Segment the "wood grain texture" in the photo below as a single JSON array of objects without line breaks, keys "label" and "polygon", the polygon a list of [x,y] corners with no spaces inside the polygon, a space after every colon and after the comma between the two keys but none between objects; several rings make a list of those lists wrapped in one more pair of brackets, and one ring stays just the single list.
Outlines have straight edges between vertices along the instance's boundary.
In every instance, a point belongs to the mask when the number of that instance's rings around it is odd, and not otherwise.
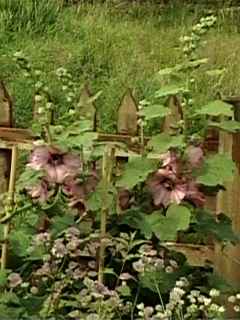
[{"label": "wood grain texture", "polygon": [[129,89],[123,97],[120,105],[118,109],[118,119],[117,123],[118,133],[123,134],[134,136],[138,134],[138,110],[137,103],[132,94],[131,90]]}]

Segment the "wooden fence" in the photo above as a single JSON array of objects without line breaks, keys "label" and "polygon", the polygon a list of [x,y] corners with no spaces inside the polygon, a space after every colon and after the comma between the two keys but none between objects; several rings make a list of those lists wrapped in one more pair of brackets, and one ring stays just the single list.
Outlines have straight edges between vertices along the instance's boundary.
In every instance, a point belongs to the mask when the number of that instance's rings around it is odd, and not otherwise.
[{"label": "wooden fence", "polygon": [[[226,191],[222,191],[218,193],[217,197],[209,197],[207,200],[207,206],[214,210],[216,214],[223,212],[232,219],[234,230],[240,232],[240,134],[220,133],[218,137],[214,134],[210,133],[205,142],[205,147],[208,152],[228,152],[236,163],[238,170],[232,182],[226,185]],[[200,245],[168,242],[165,246],[185,254],[190,264],[194,266],[203,266],[208,262],[212,264],[215,271],[219,273],[229,281],[235,284],[240,282],[240,245],[229,245],[223,248],[217,242],[213,245]],[[34,137],[30,130],[24,129],[13,128],[12,109],[12,105],[11,98],[2,82],[0,82],[0,194],[6,191],[9,179],[11,152],[12,148],[17,145],[18,149],[31,149],[33,145]],[[127,90],[118,109],[117,134],[110,134],[98,133],[98,140],[107,142],[111,141],[124,142],[128,145],[129,152],[140,150],[140,139],[138,123],[138,105],[130,90]],[[87,87],[85,87],[82,92],[80,100],[82,107],[83,113],[92,119],[93,127],[97,132],[96,123],[96,110],[94,104],[88,100],[91,96]],[[177,98],[173,96],[169,100],[171,113],[165,120],[161,129],[167,132],[170,128],[170,124],[173,124],[181,118],[181,112],[179,112],[179,107]],[[240,98],[235,97],[225,100],[233,105],[235,112],[235,120],[240,121]],[[120,162],[122,157],[126,159],[130,153],[119,152],[116,157]]]}]

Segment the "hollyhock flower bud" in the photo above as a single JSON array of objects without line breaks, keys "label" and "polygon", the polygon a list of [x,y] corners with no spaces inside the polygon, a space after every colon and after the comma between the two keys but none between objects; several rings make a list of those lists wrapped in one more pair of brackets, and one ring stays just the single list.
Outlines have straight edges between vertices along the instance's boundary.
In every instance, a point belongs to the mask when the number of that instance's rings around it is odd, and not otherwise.
[{"label": "hollyhock flower bud", "polygon": [[21,285],[22,281],[22,280],[21,276],[17,273],[12,273],[8,276],[9,284],[10,288],[14,288],[20,285]]},{"label": "hollyhock flower bud", "polygon": [[193,168],[196,168],[202,165],[203,161],[204,155],[202,148],[200,146],[196,146],[190,145],[186,150],[187,157],[189,162]]}]

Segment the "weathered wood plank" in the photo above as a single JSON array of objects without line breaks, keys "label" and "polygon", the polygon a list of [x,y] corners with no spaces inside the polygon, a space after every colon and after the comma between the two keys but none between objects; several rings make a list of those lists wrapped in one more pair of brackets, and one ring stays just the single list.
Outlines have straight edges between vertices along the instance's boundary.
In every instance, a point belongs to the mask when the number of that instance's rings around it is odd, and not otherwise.
[{"label": "weathered wood plank", "polygon": [[[219,141],[219,153],[227,153],[235,160],[238,168],[233,180],[225,184],[226,191],[220,191],[217,197],[217,214],[222,212],[229,216],[232,220],[233,228],[236,233],[240,233],[240,214],[239,216],[240,208],[240,161],[239,163],[240,155],[240,137],[239,133],[235,134],[226,133],[221,131]],[[223,250],[220,245],[216,244],[215,249],[215,270],[220,274],[228,281],[234,285],[238,285],[240,282],[240,245],[229,245],[224,248],[224,255]],[[235,120],[240,121],[240,115],[239,111],[240,107],[240,99],[227,99],[229,103],[233,104],[235,112]]]},{"label": "weathered wood plank", "polygon": [[138,134],[138,108],[137,103],[132,94],[131,90],[128,90],[124,96],[123,97],[120,105],[118,109],[118,118],[117,123],[118,133],[127,135],[134,136]]},{"label": "weathered wood plank", "polygon": [[[3,82],[1,80],[0,83],[0,126],[12,127],[13,122],[12,115],[12,103],[11,99]],[[3,206],[1,196],[6,192],[8,188],[8,184],[10,169],[11,155],[11,151],[9,150],[0,149],[0,209],[2,212]]]},{"label": "weathered wood plank", "polygon": [[177,96],[170,96],[167,103],[171,111],[170,114],[165,117],[164,122],[162,127],[162,131],[167,132],[171,132],[173,131],[173,127],[176,126],[179,121],[183,118],[183,114],[180,102]]},{"label": "weathered wood plank", "polygon": [[207,263],[213,263],[214,259],[214,246],[198,245],[181,243],[169,242],[165,243],[164,242],[164,246],[171,250],[174,250],[181,253],[185,255],[189,264],[193,266],[206,266]]}]

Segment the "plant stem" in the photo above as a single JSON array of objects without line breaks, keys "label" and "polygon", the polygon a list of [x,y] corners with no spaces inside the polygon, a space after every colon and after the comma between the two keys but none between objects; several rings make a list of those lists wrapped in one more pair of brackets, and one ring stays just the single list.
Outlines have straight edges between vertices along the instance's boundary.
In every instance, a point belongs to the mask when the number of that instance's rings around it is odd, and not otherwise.
[{"label": "plant stem", "polygon": [[105,252],[105,245],[106,231],[107,217],[109,209],[109,205],[107,199],[108,195],[109,187],[111,181],[115,149],[111,146],[107,146],[103,156],[102,169],[103,192],[102,201],[101,219],[100,234],[100,250],[99,255],[98,276],[98,282],[103,283],[104,266]]},{"label": "plant stem", "polygon": [[[8,200],[6,212],[6,218],[11,216],[12,212],[14,199],[15,183],[16,178],[17,160],[17,146],[13,146],[12,150],[11,159],[11,167],[9,184],[8,195]],[[2,252],[1,255],[1,270],[4,270],[6,267],[7,261],[8,241],[8,237],[10,229],[10,221],[4,225]]]}]

